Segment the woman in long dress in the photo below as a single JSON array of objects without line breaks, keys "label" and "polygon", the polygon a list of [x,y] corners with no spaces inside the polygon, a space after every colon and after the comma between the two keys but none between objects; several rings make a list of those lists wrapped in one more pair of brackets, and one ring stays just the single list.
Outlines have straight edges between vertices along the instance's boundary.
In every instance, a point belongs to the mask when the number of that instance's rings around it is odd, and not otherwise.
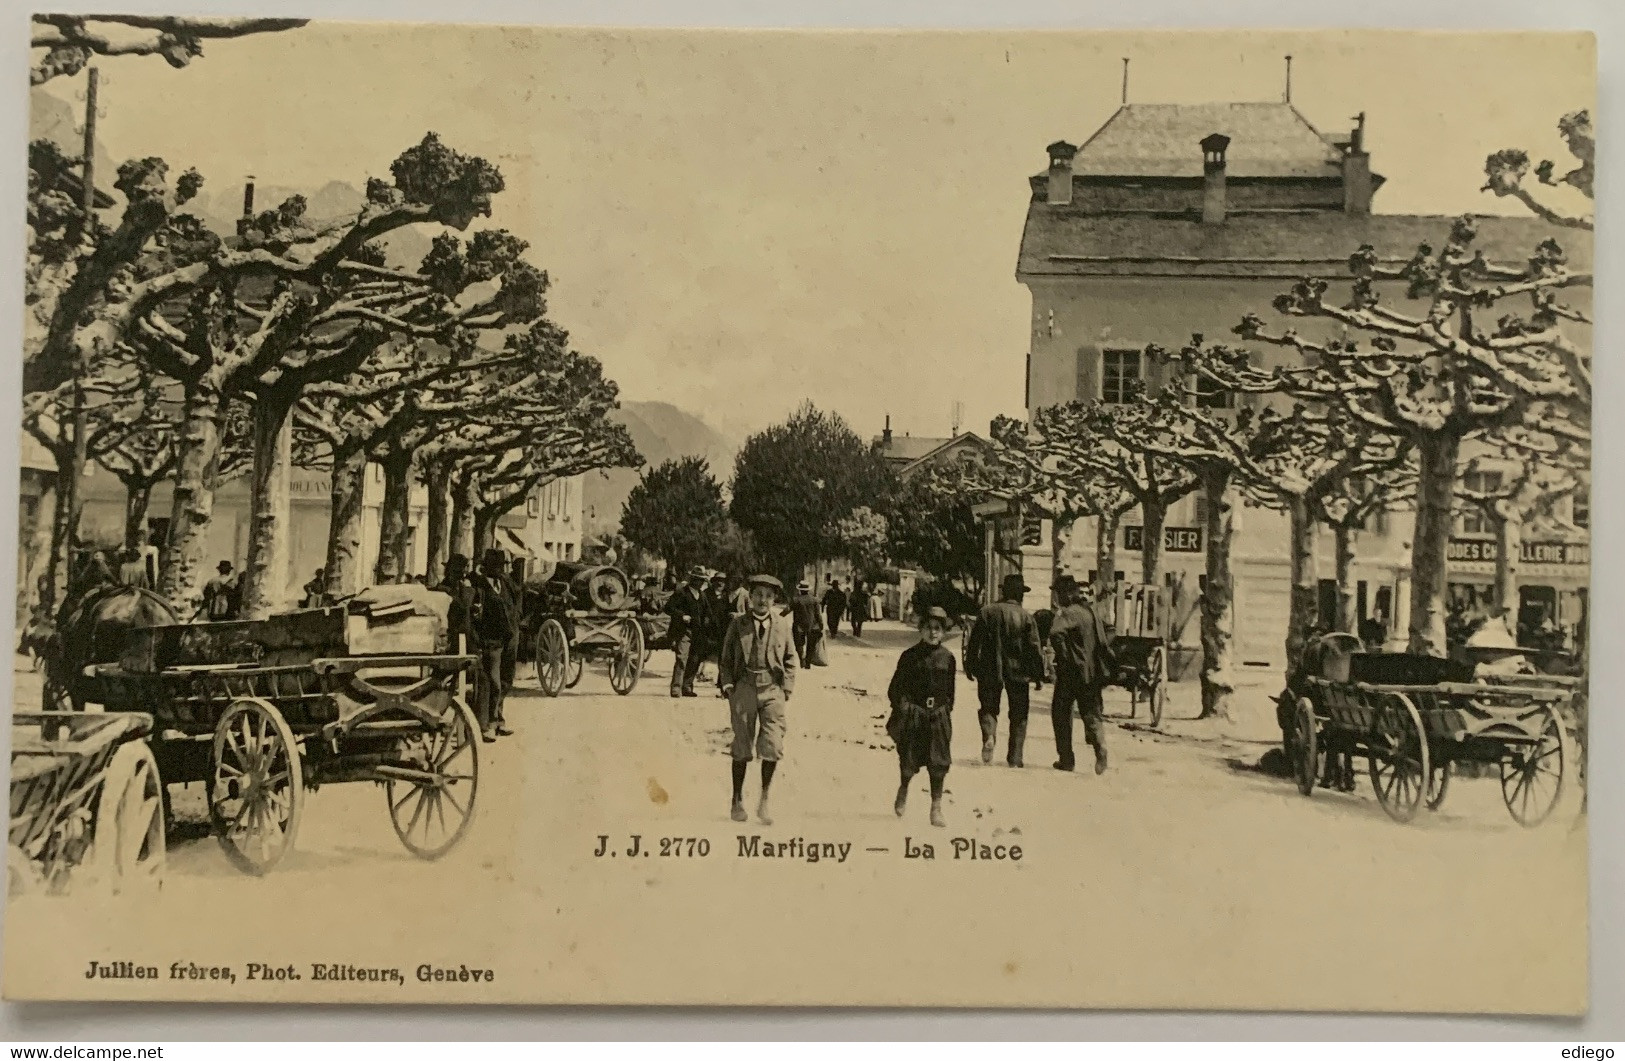
[{"label": "woman in long dress", "polygon": [[921,641],[902,652],[887,692],[892,711],[886,727],[897,748],[901,779],[893,807],[899,818],[905,813],[910,783],[921,768],[929,772],[931,796],[930,823],[938,827],[946,826],[941,805],[945,779],[951,764],[951,713],[954,703],[957,663],[954,654],[942,645],[951,622],[944,608],[930,606],[920,618]]}]

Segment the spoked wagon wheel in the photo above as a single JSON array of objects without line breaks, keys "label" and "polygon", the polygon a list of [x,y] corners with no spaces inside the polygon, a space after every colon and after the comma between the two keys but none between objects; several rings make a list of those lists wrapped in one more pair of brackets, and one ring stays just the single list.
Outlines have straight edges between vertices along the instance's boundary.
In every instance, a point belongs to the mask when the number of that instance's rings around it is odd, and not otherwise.
[{"label": "spoked wagon wheel", "polygon": [[1368,765],[1371,781],[1383,808],[1394,820],[1402,823],[1411,821],[1421,807],[1430,774],[1430,754],[1420,714],[1412,701],[1401,693],[1384,696],[1376,711],[1368,752]]},{"label": "spoked wagon wheel", "polygon": [[1146,692],[1152,728],[1160,726],[1167,696],[1167,661],[1166,648],[1161,645],[1153,649],[1147,661],[1147,685]]},{"label": "spoked wagon wheel", "polygon": [[538,681],[545,696],[556,697],[565,686],[570,666],[570,653],[568,641],[562,626],[555,618],[544,621],[538,633],[536,657]]},{"label": "spoked wagon wheel", "polygon": [[441,857],[462,839],[473,819],[479,772],[479,724],[471,708],[460,698],[453,698],[441,719],[440,729],[403,740],[397,750],[403,765],[426,775],[420,779],[387,781],[386,794],[393,827],[400,841],[413,855],[429,861]]},{"label": "spoked wagon wheel", "polygon": [[570,655],[567,678],[564,688],[569,689],[574,688],[580,681],[584,672],[584,661],[580,653]]},{"label": "spoked wagon wheel", "polygon": [[1430,811],[1437,811],[1444,803],[1453,773],[1452,763],[1447,760],[1431,764],[1425,806]]},{"label": "spoked wagon wheel", "polygon": [[1303,796],[1313,796],[1321,772],[1321,750],[1319,746],[1318,726],[1313,703],[1306,697],[1301,697],[1298,701],[1294,719],[1292,767],[1297,788]]},{"label": "spoked wagon wheel", "polygon": [[619,695],[628,695],[639,681],[645,657],[644,642],[641,625],[635,619],[623,619],[619,624],[617,645],[612,652],[609,664],[609,673],[612,689]]},{"label": "spoked wagon wheel", "polygon": [[1517,750],[1501,763],[1501,782],[1504,801],[1514,820],[1526,827],[1533,827],[1544,821],[1556,807],[1564,790],[1567,770],[1575,757],[1561,719],[1555,711],[1547,712],[1537,744]]},{"label": "spoked wagon wheel", "polygon": [[242,871],[259,876],[271,871],[293,847],[303,808],[304,797],[300,748],[281,713],[268,702],[254,697],[233,701],[217,725],[213,745],[213,770],[208,793],[209,812],[215,834],[229,860]]},{"label": "spoked wagon wheel", "polygon": [[104,887],[115,892],[154,888],[160,884],[166,857],[165,794],[155,758],[147,743],[136,741],[121,745],[110,763],[99,797],[91,856],[96,876]]}]

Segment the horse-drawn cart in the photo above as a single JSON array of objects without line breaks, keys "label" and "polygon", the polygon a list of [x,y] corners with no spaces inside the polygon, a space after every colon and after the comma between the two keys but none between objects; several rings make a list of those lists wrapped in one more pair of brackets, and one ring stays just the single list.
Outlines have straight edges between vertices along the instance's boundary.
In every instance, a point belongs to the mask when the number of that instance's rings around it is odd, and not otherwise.
[{"label": "horse-drawn cart", "polygon": [[611,687],[619,695],[628,695],[638,683],[647,655],[644,627],[634,607],[626,574],[613,567],[558,564],[549,580],[527,595],[526,629],[533,628],[538,681],[543,693],[551,698],[580,681],[584,663],[589,660],[606,663]]},{"label": "horse-drawn cart", "polygon": [[104,715],[63,712],[14,713],[13,717],[8,845],[8,891],[14,895],[43,888],[57,892],[86,878],[92,886],[115,892],[158,882],[166,856],[161,784],[154,755],[142,739],[151,730],[154,720],[147,714]]},{"label": "horse-drawn cart", "polygon": [[1397,821],[1410,822],[1423,806],[1437,811],[1446,797],[1454,764],[1472,762],[1498,765],[1504,804],[1520,825],[1537,826],[1555,810],[1577,762],[1565,715],[1573,689],[1551,678],[1474,677],[1471,667],[1453,661],[1394,653],[1332,654],[1323,660],[1323,674],[1307,676],[1297,702],[1289,746],[1296,782],[1303,795],[1312,795],[1330,760],[1365,756],[1372,785],[1384,810]]},{"label": "horse-drawn cart", "polygon": [[[438,859],[465,835],[474,815],[479,770],[479,726],[467,700],[465,672],[473,657],[435,651],[434,622],[395,603],[369,616],[367,601],[244,622],[163,626],[130,631],[120,661],[87,667],[108,712],[151,711],[155,723],[151,746],[165,783],[206,782],[210,821],[225,853],[237,868],[256,875],[268,872],[293,849],[308,793],[323,784],[370,781],[383,786],[391,822],[402,844],[418,858]],[[407,636],[388,635],[390,621]]]},{"label": "horse-drawn cart", "polygon": [[1141,699],[1147,704],[1152,727],[1160,725],[1167,697],[1170,606],[1166,588],[1123,582],[1117,582],[1114,593],[1112,615],[1114,631],[1112,647],[1117,660],[1117,668],[1111,684],[1126,689],[1130,695],[1130,718],[1135,718]]}]

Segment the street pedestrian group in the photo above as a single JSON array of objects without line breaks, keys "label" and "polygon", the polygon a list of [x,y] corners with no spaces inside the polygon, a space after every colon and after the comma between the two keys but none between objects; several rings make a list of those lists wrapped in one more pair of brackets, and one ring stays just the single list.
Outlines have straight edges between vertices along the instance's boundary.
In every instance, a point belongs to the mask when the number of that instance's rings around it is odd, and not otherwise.
[{"label": "street pedestrian group", "polygon": [[[850,595],[831,579],[821,599],[813,597],[810,583],[802,580],[784,607],[784,583],[769,574],[754,575],[730,597],[721,578],[699,567],[665,605],[674,657],[670,696],[698,696],[693,687],[702,662],[715,654],[719,692],[727,699],[731,732],[731,820],[748,821],[744,795],[751,761],[761,759],[757,818],[772,825],[770,793],[787,745],[789,710],[798,670],[826,662],[824,639],[846,617],[857,635],[870,611],[870,597],[858,581]],[[1095,774],[1107,770],[1101,694],[1117,667],[1109,632],[1073,577],[1056,580],[1057,611],[1045,632],[1021,604],[1029,587],[1016,574],[1003,580],[999,601],[980,610],[966,640],[966,671],[977,685],[983,764],[993,762],[1001,700],[1010,704],[1006,762],[1012,768],[1023,768],[1030,688],[1041,688],[1046,674],[1042,643],[1047,641],[1056,670],[1052,720],[1058,757],[1053,768],[1069,772],[1075,768],[1072,731],[1074,709],[1083,717],[1085,741],[1094,749]],[[892,806],[897,817],[905,816],[912,779],[923,769],[930,780],[930,823],[946,827],[942,803],[946,777],[952,764],[952,712],[955,705],[957,659],[942,643],[955,622],[943,607],[931,606],[921,609],[918,642],[901,653],[886,692],[891,710],[885,727],[898,755],[899,783]]]}]

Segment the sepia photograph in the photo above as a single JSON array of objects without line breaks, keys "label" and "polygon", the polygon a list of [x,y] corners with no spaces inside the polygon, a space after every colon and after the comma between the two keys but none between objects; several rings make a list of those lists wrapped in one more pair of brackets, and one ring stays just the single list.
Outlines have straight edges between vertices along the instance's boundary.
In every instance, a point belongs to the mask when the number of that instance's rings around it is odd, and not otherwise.
[{"label": "sepia photograph", "polygon": [[20,424],[4,990],[6,1000],[923,1007],[1582,1015],[1588,1010],[1588,748],[1595,39],[1584,32],[603,29],[226,16],[37,14],[31,19]]}]

